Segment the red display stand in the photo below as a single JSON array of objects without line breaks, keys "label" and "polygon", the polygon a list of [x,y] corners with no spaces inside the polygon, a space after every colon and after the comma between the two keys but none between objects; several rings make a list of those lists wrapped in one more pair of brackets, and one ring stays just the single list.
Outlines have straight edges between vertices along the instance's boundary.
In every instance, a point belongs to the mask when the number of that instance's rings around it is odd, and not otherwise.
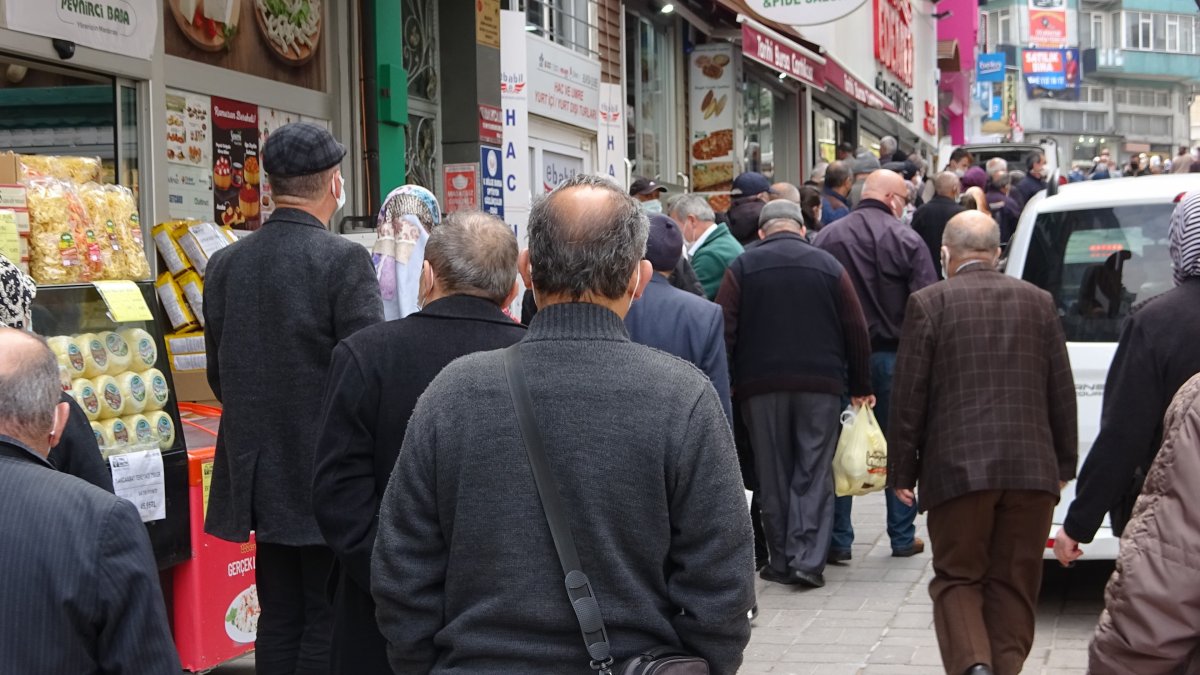
[{"label": "red display stand", "polygon": [[[253,650],[259,609],[255,579],[256,544],[252,535],[247,543],[231,543],[204,533],[203,527],[215,450],[212,446],[189,451],[188,481],[191,512],[190,531],[193,557],[174,568],[174,591],[173,618],[175,641],[184,671],[204,672]],[[208,427],[205,421],[190,417],[184,420],[184,425]]]}]

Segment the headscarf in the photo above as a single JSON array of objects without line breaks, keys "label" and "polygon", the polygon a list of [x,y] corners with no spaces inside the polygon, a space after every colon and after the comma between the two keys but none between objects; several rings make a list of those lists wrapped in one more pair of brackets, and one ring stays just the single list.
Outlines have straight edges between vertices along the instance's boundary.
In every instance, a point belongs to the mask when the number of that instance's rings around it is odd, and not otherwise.
[{"label": "headscarf", "polygon": [[424,259],[425,246],[432,229],[441,223],[441,209],[432,192],[416,185],[404,185],[393,190],[382,203],[377,220],[377,240],[373,248],[372,257],[383,301],[386,320],[401,318],[418,311],[417,298],[420,273]]},{"label": "headscarf", "polygon": [[1176,206],[1171,219],[1169,235],[1169,248],[1176,285],[1182,284],[1187,278],[1200,277],[1200,190],[1193,190],[1185,195]]},{"label": "headscarf", "polygon": [[987,184],[987,175],[984,169],[978,166],[971,166],[965,173],[961,179],[962,188],[964,192],[973,187],[977,187],[982,190]]},{"label": "headscarf", "polygon": [[22,330],[29,330],[31,326],[31,313],[33,300],[36,296],[37,290],[35,282],[2,254],[0,254],[0,325]]}]

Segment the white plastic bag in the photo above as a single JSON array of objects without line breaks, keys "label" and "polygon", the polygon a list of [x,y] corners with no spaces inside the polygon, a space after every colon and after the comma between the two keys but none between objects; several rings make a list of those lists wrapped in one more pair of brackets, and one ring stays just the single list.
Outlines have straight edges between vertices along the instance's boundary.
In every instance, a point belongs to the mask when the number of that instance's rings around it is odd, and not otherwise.
[{"label": "white plastic bag", "polygon": [[842,428],[833,462],[836,496],[859,496],[884,489],[887,481],[887,449],[886,440],[869,406],[863,405],[856,411],[850,408],[843,412],[841,418]]}]

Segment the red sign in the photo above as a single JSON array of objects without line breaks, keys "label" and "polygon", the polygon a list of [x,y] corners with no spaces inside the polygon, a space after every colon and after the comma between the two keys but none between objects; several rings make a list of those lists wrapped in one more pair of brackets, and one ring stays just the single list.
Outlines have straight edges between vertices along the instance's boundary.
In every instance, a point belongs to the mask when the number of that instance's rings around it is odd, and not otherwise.
[{"label": "red sign", "polygon": [[1024,50],[1022,54],[1023,72],[1027,74],[1058,73],[1064,72],[1063,59],[1063,52],[1059,50]]},{"label": "red sign", "polygon": [[481,144],[498,146],[502,145],[503,123],[502,112],[499,107],[480,104],[478,108],[479,114],[479,140]]},{"label": "red sign", "polygon": [[893,103],[882,96],[872,86],[861,81],[849,73],[834,59],[827,57],[824,68],[824,77],[826,84],[842,92],[862,104],[893,113],[898,112]]},{"label": "red sign", "polygon": [[912,87],[914,80],[914,54],[912,24],[913,13],[911,0],[874,0],[874,41],[876,61],[900,80],[905,86]]},{"label": "red sign", "polygon": [[1031,7],[1029,14],[1030,33],[1029,38],[1030,43],[1037,47],[1044,47],[1059,48],[1067,46],[1067,14],[1065,10],[1047,10],[1035,9]]},{"label": "red sign", "polygon": [[466,163],[462,164],[444,164],[444,196],[443,205],[445,213],[453,213],[459,211],[478,209],[478,185],[479,163]]},{"label": "red sign", "polygon": [[824,86],[824,67],[791,42],[753,27],[746,22],[742,24],[743,52],[744,56],[799,80],[819,86]]}]

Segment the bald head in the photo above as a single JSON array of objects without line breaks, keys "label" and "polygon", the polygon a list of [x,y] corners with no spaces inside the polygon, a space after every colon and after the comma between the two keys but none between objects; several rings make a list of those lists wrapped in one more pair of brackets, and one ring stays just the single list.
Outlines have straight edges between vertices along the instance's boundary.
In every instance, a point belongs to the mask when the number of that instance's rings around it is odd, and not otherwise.
[{"label": "bald head", "polygon": [[485,298],[499,305],[505,304],[516,278],[518,250],[517,241],[511,229],[500,219],[480,211],[454,213],[431,233],[425,249],[425,257],[445,294],[462,294]]},{"label": "bald head", "polygon": [[988,215],[976,210],[969,210],[958,214],[949,221],[943,233],[943,245],[949,252],[951,264],[946,267],[947,276],[953,276],[953,271],[964,263],[972,261],[981,261],[994,265],[999,256],[1000,248],[1000,232],[997,223]]},{"label": "bald head", "polygon": [[[48,452],[47,437],[61,433],[61,425],[55,433],[55,412],[62,392],[57,360],[43,338],[10,328],[0,328],[0,433],[17,439],[44,455]],[[65,413],[61,420],[65,424]]]},{"label": "bald head", "polygon": [[863,199],[875,199],[888,205],[897,217],[908,197],[907,183],[901,175],[891,170],[881,169],[872,173],[867,177],[862,194]]},{"label": "bald head", "polygon": [[943,171],[935,176],[934,181],[935,193],[939,196],[946,197],[952,199],[957,199],[961,188],[961,182],[957,175],[949,171]]},{"label": "bald head", "polygon": [[792,202],[798,204],[800,203],[800,193],[798,187],[786,182],[780,182],[771,186],[772,191],[776,199],[784,199]]}]

